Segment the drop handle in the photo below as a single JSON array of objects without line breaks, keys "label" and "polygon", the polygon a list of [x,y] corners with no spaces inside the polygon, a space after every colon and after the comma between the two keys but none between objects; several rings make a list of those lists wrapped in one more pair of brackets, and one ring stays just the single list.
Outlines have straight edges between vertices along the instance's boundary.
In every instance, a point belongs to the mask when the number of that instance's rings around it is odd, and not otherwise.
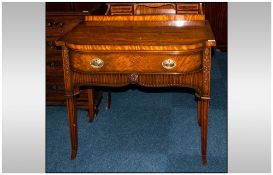
[{"label": "drop handle", "polygon": [[61,27],[65,24],[62,22],[58,22],[60,23],[57,23],[59,27]]},{"label": "drop handle", "polygon": [[60,22],[53,21],[55,22],[49,22],[47,23],[47,27],[58,28],[60,28],[64,26],[64,22],[60,21]]},{"label": "drop handle", "polygon": [[55,67],[56,66],[54,62],[51,62],[50,65],[50,67]]},{"label": "drop handle", "polygon": [[166,69],[174,69],[172,68],[176,67],[176,61],[172,59],[168,59],[170,58],[163,60],[162,62],[162,66]]},{"label": "drop handle", "polygon": [[47,27],[51,27],[52,25],[51,21],[50,23],[49,21],[47,24]]},{"label": "drop handle", "polygon": [[47,45],[51,47],[49,48],[53,48],[51,49],[56,48],[56,46],[54,42],[55,41],[47,41]]},{"label": "drop handle", "polygon": [[94,58],[90,60],[90,64],[91,66],[92,67],[97,69],[103,67],[104,63],[104,61],[102,59],[98,58]]}]

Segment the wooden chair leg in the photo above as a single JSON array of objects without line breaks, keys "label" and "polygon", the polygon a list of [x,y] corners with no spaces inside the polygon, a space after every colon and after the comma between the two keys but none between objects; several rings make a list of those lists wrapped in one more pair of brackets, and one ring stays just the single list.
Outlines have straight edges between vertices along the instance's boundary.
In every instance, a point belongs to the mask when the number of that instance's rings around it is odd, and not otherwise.
[{"label": "wooden chair leg", "polygon": [[88,95],[88,110],[89,122],[92,122],[94,120],[96,112],[95,109],[95,107],[94,98],[95,100],[94,95],[94,89],[87,89]]},{"label": "wooden chair leg", "polygon": [[202,106],[201,121],[201,141],[202,153],[202,157],[203,165],[207,165],[208,163],[206,155],[207,155],[207,143],[208,127],[208,116],[209,102],[209,98],[205,98],[207,97],[201,99]]},{"label": "wooden chair leg", "polygon": [[75,106],[76,101],[75,96],[70,96],[66,98],[67,104],[67,110],[69,125],[70,131],[71,149],[71,158],[72,160],[76,158],[78,145],[77,125],[76,107]]},{"label": "wooden chair leg", "polygon": [[109,111],[111,104],[111,91],[109,90],[108,89],[107,98],[106,111]]}]

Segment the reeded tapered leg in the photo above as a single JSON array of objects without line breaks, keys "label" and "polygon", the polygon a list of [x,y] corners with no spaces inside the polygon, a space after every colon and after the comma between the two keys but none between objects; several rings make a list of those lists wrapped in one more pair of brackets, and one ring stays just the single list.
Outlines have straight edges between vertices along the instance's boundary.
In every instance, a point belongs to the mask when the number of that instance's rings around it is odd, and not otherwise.
[{"label": "reeded tapered leg", "polygon": [[197,117],[198,125],[200,128],[201,124],[201,116],[202,102],[200,98],[198,98],[197,101]]},{"label": "reeded tapered leg", "polygon": [[71,148],[71,159],[75,159],[75,158],[77,154],[78,141],[77,128],[77,118],[76,113],[75,100],[75,96],[69,96],[71,97],[67,97],[67,109],[69,125],[70,130]]},{"label": "reeded tapered leg", "polygon": [[107,95],[107,100],[106,111],[109,111],[111,103],[111,92],[109,89]]},{"label": "reeded tapered leg", "polygon": [[207,151],[207,143],[208,127],[208,115],[209,103],[209,99],[201,99],[202,107],[201,106],[202,111],[201,120],[201,137],[202,160],[204,165],[207,165],[207,159],[206,155]]},{"label": "reeded tapered leg", "polygon": [[92,122],[94,120],[95,114],[95,110],[94,95],[94,89],[89,89],[87,90],[88,94],[88,110],[89,122]]}]

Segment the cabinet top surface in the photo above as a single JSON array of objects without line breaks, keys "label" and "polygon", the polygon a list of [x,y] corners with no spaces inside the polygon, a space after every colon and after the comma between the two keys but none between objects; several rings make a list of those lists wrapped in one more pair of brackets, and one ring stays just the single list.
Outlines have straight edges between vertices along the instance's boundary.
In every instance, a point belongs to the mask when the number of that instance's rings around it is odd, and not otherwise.
[{"label": "cabinet top surface", "polygon": [[130,17],[134,20],[124,20],[124,17],[119,18],[109,18],[101,16],[98,18],[88,18],[63,37],[57,42],[57,45],[68,45],[79,46],[76,48],[80,49],[80,46],[92,46],[96,45],[103,46],[114,46],[135,45],[144,47],[145,46],[163,46],[186,45],[191,45],[199,43],[203,43],[211,46],[215,45],[214,36],[208,21],[202,20],[182,20],[178,19],[170,20],[149,20],[148,17],[145,17],[146,20],[135,20],[138,18]]}]

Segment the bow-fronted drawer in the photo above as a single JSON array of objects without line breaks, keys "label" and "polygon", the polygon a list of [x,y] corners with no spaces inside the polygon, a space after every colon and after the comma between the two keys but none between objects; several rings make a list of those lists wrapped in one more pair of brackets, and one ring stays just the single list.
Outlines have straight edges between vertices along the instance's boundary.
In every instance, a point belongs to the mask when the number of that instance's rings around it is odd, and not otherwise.
[{"label": "bow-fronted drawer", "polygon": [[164,72],[177,73],[186,73],[199,70],[202,66],[202,52],[200,49],[199,51],[189,52],[184,53],[178,52],[169,53],[165,52],[159,52],[155,53],[149,52],[95,52],[89,52],[71,51],[70,57],[71,69],[75,71],[82,72],[117,72],[122,73],[120,72],[128,73],[132,72],[141,73],[160,73]]}]

